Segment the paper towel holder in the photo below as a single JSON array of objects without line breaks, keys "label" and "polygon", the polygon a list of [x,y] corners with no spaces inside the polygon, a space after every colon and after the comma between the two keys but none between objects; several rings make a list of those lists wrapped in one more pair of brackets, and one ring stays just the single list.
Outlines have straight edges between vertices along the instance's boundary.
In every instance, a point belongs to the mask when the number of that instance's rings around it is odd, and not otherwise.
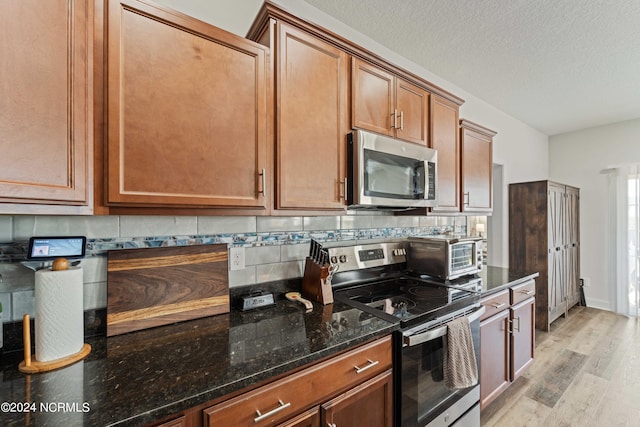
[{"label": "paper towel holder", "polygon": [[[46,372],[65,367],[83,359],[91,352],[91,346],[85,342],[79,351],[70,355],[57,359],[44,362],[35,360],[31,355],[31,335],[30,318],[29,314],[24,314],[23,320],[24,359],[18,366],[19,371],[28,374]],[[57,269],[65,269],[68,265],[68,261],[62,257],[56,260],[61,267]]]},{"label": "paper towel holder", "polygon": [[31,358],[30,320],[29,315],[25,313],[23,320],[24,355],[24,360],[20,363],[18,368],[20,372],[28,374],[46,372],[65,367],[83,359],[91,352],[91,346],[85,342],[80,351],[71,355],[61,358],[45,362],[44,363]]}]

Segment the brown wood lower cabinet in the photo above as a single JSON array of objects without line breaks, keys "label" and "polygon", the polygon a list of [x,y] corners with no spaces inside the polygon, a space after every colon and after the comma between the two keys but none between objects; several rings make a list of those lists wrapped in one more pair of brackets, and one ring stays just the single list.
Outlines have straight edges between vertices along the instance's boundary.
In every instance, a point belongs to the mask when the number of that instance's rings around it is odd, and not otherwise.
[{"label": "brown wood lower cabinet", "polygon": [[480,327],[481,333],[481,370],[480,374],[481,392],[481,410],[494,400],[516,380],[534,360],[535,336],[535,281],[531,280],[523,284],[512,287],[507,290],[483,298],[481,302],[487,310],[481,319]]},{"label": "brown wood lower cabinet", "polygon": [[393,425],[393,381],[391,369],[375,378],[366,382],[343,394],[321,406],[321,412],[322,426],[352,426],[389,427]]},{"label": "brown wood lower cabinet", "polygon": [[302,370],[286,377],[204,409],[204,426],[216,427],[237,426],[314,426],[335,424],[342,425],[391,426],[393,422],[392,365],[391,337],[386,337]]}]

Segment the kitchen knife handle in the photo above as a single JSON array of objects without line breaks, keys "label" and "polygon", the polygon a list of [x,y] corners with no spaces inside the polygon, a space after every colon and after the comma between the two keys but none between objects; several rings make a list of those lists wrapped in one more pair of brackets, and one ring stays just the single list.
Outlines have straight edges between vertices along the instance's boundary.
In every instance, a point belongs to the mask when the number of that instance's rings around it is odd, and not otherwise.
[{"label": "kitchen knife handle", "polygon": [[256,410],[256,414],[258,415],[255,419],[254,417],[254,422],[257,423],[277,413],[282,410],[287,408],[291,406],[291,402],[283,403],[283,401],[279,399],[278,401],[279,405],[279,406],[272,410],[268,412],[263,414],[258,410]]}]

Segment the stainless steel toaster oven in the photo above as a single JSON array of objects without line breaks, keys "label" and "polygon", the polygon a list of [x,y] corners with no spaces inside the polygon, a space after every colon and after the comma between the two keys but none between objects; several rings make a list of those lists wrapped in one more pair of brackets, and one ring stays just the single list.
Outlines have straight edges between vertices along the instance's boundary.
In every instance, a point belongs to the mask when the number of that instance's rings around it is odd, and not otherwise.
[{"label": "stainless steel toaster oven", "polygon": [[407,267],[411,272],[432,276],[444,280],[452,280],[467,275],[475,274],[481,271],[483,263],[482,248],[482,238],[471,237],[432,236],[426,237],[412,237],[408,239],[407,258]]}]

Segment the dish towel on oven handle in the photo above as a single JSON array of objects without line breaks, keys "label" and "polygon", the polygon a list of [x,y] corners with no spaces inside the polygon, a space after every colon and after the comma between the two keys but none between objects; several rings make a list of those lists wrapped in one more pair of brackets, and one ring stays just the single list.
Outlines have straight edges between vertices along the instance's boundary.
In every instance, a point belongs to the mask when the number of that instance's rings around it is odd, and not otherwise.
[{"label": "dish towel on oven handle", "polygon": [[444,374],[446,386],[450,389],[458,389],[470,387],[478,383],[478,371],[471,332],[469,321],[466,317],[460,317],[447,323],[447,342],[444,360]]}]

